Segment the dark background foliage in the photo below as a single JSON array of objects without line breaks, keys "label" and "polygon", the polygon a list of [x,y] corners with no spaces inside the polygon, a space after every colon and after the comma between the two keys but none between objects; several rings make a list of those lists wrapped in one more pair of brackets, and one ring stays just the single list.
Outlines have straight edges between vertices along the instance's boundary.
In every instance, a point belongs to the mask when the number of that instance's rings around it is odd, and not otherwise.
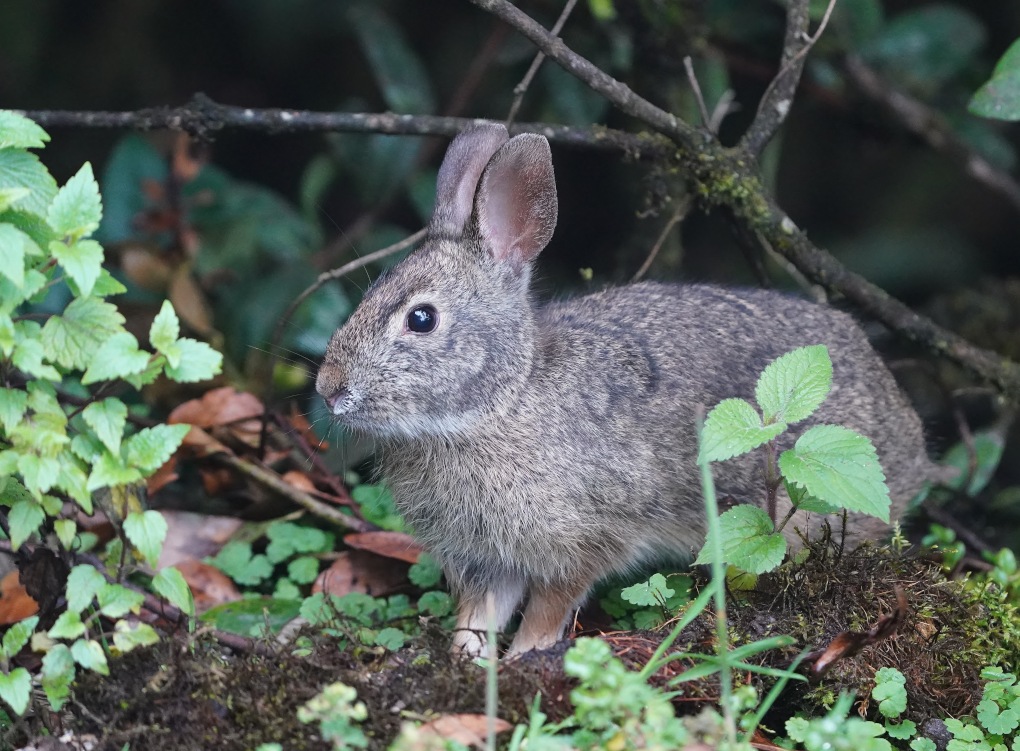
[{"label": "dark background foliage", "polygon": [[[1005,279],[1020,275],[1020,206],[967,174],[961,162],[920,137],[853,81],[845,62],[849,55],[880,75],[885,91],[903,94],[942,117],[943,127],[999,169],[1016,175],[1020,130],[966,114],[966,102],[1020,31],[1020,6],[1012,0],[952,2],[840,0],[826,34],[813,51],[789,120],[762,160],[764,176],[796,223],[853,269],[920,309],[941,311],[944,320],[1015,355],[1020,352],[1011,335],[1017,304]],[[0,10],[0,108],[110,110],[181,104],[199,90],[221,103],[254,107],[442,114],[503,119],[534,52],[530,44],[469,3],[460,1],[236,0],[205,2],[6,0]],[[201,151],[202,173],[182,187],[183,208],[175,226],[195,233],[192,246],[136,215],[161,203],[140,178],[166,182],[167,134],[137,137],[114,131],[54,128],[45,159],[61,182],[89,159],[102,179],[108,221],[102,235],[114,258],[123,246],[138,242],[176,263],[185,257],[199,284],[194,291],[209,310],[207,335],[224,346],[235,380],[258,381],[257,358],[284,308],[320,271],[388,244],[420,227],[429,212],[434,172],[446,140],[419,137],[224,132]],[[734,143],[752,119],[758,99],[776,72],[784,25],[782,5],[764,0],[615,0],[615,17],[595,17],[609,2],[580,2],[563,33],[567,44],[660,105],[695,123],[700,118],[681,59],[690,54],[710,110],[729,89],[736,105],[721,127],[723,142]],[[557,147],[554,151],[561,201],[559,229],[541,262],[540,289],[545,295],[631,277],[644,260],[684,190],[682,175],[612,153]],[[650,277],[756,283],[746,251],[723,211],[695,211],[665,245]],[[527,94],[517,120],[636,128],[554,64],[545,64]],[[313,297],[288,329],[285,344],[296,357],[318,358],[332,329],[356,302],[368,276],[362,273]],[[550,27],[563,3],[526,0],[520,6]],[[133,301],[147,302],[145,287],[125,267]],[[791,284],[778,265],[766,262],[767,274],[777,286]],[[308,385],[298,369],[277,383],[297,390]]]}]

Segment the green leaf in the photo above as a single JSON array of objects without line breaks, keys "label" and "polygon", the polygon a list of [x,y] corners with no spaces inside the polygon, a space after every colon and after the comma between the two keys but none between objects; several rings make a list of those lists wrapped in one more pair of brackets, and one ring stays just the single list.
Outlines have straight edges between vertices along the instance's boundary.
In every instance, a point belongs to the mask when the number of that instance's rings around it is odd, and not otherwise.
[{"label": "green leaf", "polygon": [[1020,120],[1020,38],[1011,45],[995,67],[992,77],[977,90],[967,107],[972,114],[995,119],[1013,121]]},{"label": "green leaf", "polygon": [[[13,352],[16,341],[16,332],[14,324],[10,316],[6,313],[0,312],[0,351],[5,357],[9,357]],[[4,293],[0,290],[0,297]]]},{"label": "green leaf", "polygon": [[8,516],[11,545],[16,550],[32,535],[38,530],[44,520],[45,516],[42,506],[34,500],[20,500],[13,505]]},{"label": "green leaf", "polygon": [[66,586],[67,607],[69,611],[79,613],[89,607],[101,588],[106,585],[106,580],[102,573],[92,566],[85,564],[78,564],[72,568],[68,576]]},{"label": "green leaf", "polygon": [[82,379],[82,384],[87,385],[106,380],[112,380],[140,372],[145,369],[149,361],[150,354],[139,350],[137,341],[133,335],[125,331],[121,331],[110,336],[94,353],[89,366]]},{"label": "green leaf", "polygon": [[889,518],[890,500],[884,476],[873,445],[867,438],[841,426],[820,425],[811,428],[800,437],[793,448],[782,453],[779,459],[780,470],[786,479],[803,487],[812,495],[824,502],[854,511],[870,514],[888,522]]},{"label": "green leaf", "polygon": [[[365,484],[356,486],[351,492],[352,499],[359,504],[364,518],[383,529],[394,531],[405,531],[405,526],[403,520],[397,512],[391,492],[384,485],[372,485]],[[423,585],[427,587],[433,585]]]},{"label": "green leaf", "polygon": [[[150,328],[149,336],[151,345],[158,351],[166,355],[169,348],[173,347],[179,336],[180,328],[178,318],[170,301],[165,299]],[[173,360],[168,356],[168,362],[175,367],[179,367],[179,362]]]},{"label": "green leaf", "polygon": [[755,395],[766,421],[791,424],[804,420],[818,408],[828,395],[832,379],[832,365],[827,349],[823,344],[796,349],[776,359],[765,368],[758,380]]},{"label": "green leaf", "polygon": [[434,616],[440,617],[448,615],[453,611],[453,599],[448,593],[440,591],[432,591],[422,594],[418,601],[418,608],[421,612],[430,614]]},{"label": "green leaf", "polygon": [[66,550],[70,550],[77,534],[77,526],[74,520],[70,519],[58,519],[53,522],[54,530],[61,545]]},{"label": "green leaf", "polygon": [[15,205],[20,201],[32,193],[26,188],[13,188],[4,188],[0,189],[0,213],[5,212]]},{"label": "green leaf", "polygon": [[267,624],[271,632],[276,633],[301,612],[302,600],[263,598],[248,598],[243,600],[227,603],[211,608],[200,617],[201,622],[213,624],[217,629],[243,635],[261,634]]},{"label": "green leaf", "polygon": [[646,581],[624,588],[621,592],[622,599],[635,605],[642,606],[664,605],[668,599],[675,594],[675,590],[668,587],[665,577],[660,573],[656,573]]},{"label": "green leaf", "polygon": [[58,191],[47,211],[47,221],[58,235],[76,239],[92,234],[99,226],[102,215],[102,206],[98,183],[94,177],[91,165],[87,161],[71,179]]},{"label": "green leaf", "polygon": [[316,558],[309,556],[301,556],[290,561],[287,568],[289,578],[297,584],[307,584],[312,583],[316,579],[319,569],[319,562]]},{"label": "green leaf", "polygon": [[266,555],[273,564],[281,563],[296,554],[328,552],[333,550],[335,541],[332,536],[316,528],[289,522],[278,522],[271,525],[266,532],[270,541],[266,549]]},{"label": "green leaf", "polygon": [[1009,735],[1020,725],[1020,715],[1011,708],[1003,709],[994,701],[985,697],[977,706],[977,716],[980,723],[987,731],[999,735]]},{"label": "green leaf", "polygon": [[3,637],[2,642],[2,651],[5,659],[9,660],[16,656],[28,642],[32,635],[40,619],[36,616],[32,616],[19,622],[10,625]]},{"label": "green leaf", "polygon": [[701,440],[701,446],[698,459],[699,463],[725,460],[738,455],[746,453],[776,437],[786,429],[786,425],[779,423],[764,426],[761,417],[748,402],[736,398],[723,400],[709,413],[704,425]]},{"label": "green leaf", "polygon": [[84,640],[80,639],[71,645],[71,653],[76,663],[86,669],[94,671],[104,676],[109,675],[109,671],[105,654],[99,643],[93,640]]},{"label": "green leaf", "polygon": [[92,428],[96,435],[112,454],[116,455],[120,453],[120,446],[126,422],[127,408],[121,400],[111,397],[99,402],[95,402],[86,406],[82,412],[82,416],[86,423]]},{"label": "green leaf", "polygon": [[16,149],[0,149],[0,189],[19,188],[27,188],[30,192],[29,196],[21,199],[18,204],[18,208],[30,213],[45,216],[47,209],[57,192],[57,183],[36,155]]},{"label": "green leaf", "polygon": [[128,539],[151,566],[156,567],[168,529],[167,522],[160,512],[153,510],[143,512],[132,512],[124,519],[123,524],[124,531]]},{"label": "green leaf", "polygon": [[937,746],[933,740],[925,737],[916,738],[909,743],[909,748],[913,751],[937,751]]},{"label": "green leaf", "polygon": [[272,575],[273,565],[265,555],[252,555],[251,544],[235,540],[228,543],[209,562],[229,576],[237,583],[243,585],[257,585]]},{"label": "green leaf", "polygon": [[[1005,445],[1004,436],[996,430],[978,432],[974,434],[969,446],[962,442],[955,444],[942,456],[941,463],[958,469],[960,474],[945,483],[949,488],[964,492],[969,496],[974,497],[988,485],[1001,461]],[[972,475],[970,463],[971,450],[973,450],[976,463]],[[969,480],[966,489],[962,486]]]},{"label": "green leaf", "polygon": [[28,707],[31,685],[31,676],[25,668],[19,666],[8,673],[0,672],[0,699],[3,699],[18,716],[24,714]]},{"label": "green leaf", "polygon": [[838,512],[840,508],[824,502],[809,494],[805,488],[789,482],[784,478],[784,486],[791,501],[791,503],[801,511],[826,515]]},{"label": "green leaf", "polygon": [[416,586],[422,589],[426,589],[437,586],[442,576],[442,570],[437,561],[426,553],[422,553],[419,557],[418,561],[409,568],[408,575],[409,580]]},{"label": "green leaf", "polygon": [[180,424],[168,425],[162,424],[141,430],[126,441],[124,448],[127,464],[137,468],[144,473],[155,471],[167,461],[179,447],[190,429],[190,425]]},{"label": "green leaf", "polygon": [[49,250],[66,272],[69,277],[77,284],[81,297],[90,295],[96,282],[100,275],[104,258],[104,252],[102,246],[96,241],[89,239],[82,239],[67,245],[60,241],[52,241],[49,246]]},{"label": "green leaf", "polygon": [[7,277],[19,290],[23,287],[25,279],[25,261],[27,250],[37,246],[27,234],[8,223],[0,223],[0,273]]},{"label": "green leaf", "polygon": [[111,336],[122,331],[125,320],[114,305],[94,297],[78,297],[69,304],[60,316],[51,316],[42,329],[42,340],[49,358],[66,368],[83,370],[88,367],[98,348]]},{"label": "green leaf", "polygon": [[46,131],[30,119],[18,113],[8,110],[0,110],[0,149],[17,148],[21,149],[42,148],[50,138]]},{"label": "green leaf", "polygon": [[382,629],[376,634],[375,641],[376,645],[381,646],[390,651],[395,651],[404,646],[406,639],[406,633],[396,628],[388,627]]},{"label": "green leaf", "polygon": [[933,3],[900,14],[884,25],[875,36],[859,48],[859,53],[871,64],[876,66],[896,84],[924,95],[931,95],[973,63],[986,38],[984,26],[974,14],[957,5],[945,3]]},{"label": "green leaf", "polygon": [[[786,541],[782,535],[775,532],[773,523],[765,511],[755,506],[741,504],[720,515],[719,519],[724,557],[726,562],[751,573],[758,574],[775,569],[782,561],[786,552]],[[706,542],[695,563],[700,564],[708,563],[710,555]]]},{"label": "green leaf", "polygon": [[0,388],[0,426],[5,432],[9,433],[20,423],[26,411],[28,396],[26,392],[18,389]]},{"label": "green leaf", "polygon": [[62,708],[70,693],[70,687],[74,680],[76,673],[74,659],[68,647],[63,644],[56,644],[43,656],[41,673],[42,685],[52,709],[57,712]]},{"label": "green leaf", "polygon": [[68,610],[60,614],[48,632],[48,636],[53,639],[75,639],[84,634],[86,629],[78,611]]},{"label": "green leaf", "polygon": [[97,596],[100,612],[104,615],[111,618],[121,618],[130,613],[138,613],[144,600],[144,595],[140,592],[135,591],[121,585],[113,583],[107,583],[98,591]]},{"label": "green leaf", "polygon": [[902,672],[894,668],[882,668],[875,672],[875,686],[872,692],[872,697],[879,702],[879,711],[884,717],[892,719],[901,716],[906,709],[907,697],[905,685],[905,677]]},{"label": "green leaf", "polygon": [[87,490],[92,491],[105,487],[113,487],[133,483],[142,479],[142,474],[137,468],[126,465],[120,457],[112,455],[104,450],[98,456],[94,462],[86,484]]},{"label": "green leaf", "polygon": [[183,383],[196,382],[206,380],[220,373],[222,365],[222,355],[207,344],[190,338],[180,338],[175,343],[179,350],[179,361],[176,366],[172,366],[169,361],[165,370],[167,376],[172,380]]},{"label": "green leaf", "polygon": [[42,343],[38,339],[32,338],[19,338],[15,345],[12,361],[16,367],[28,374],[37,378],[57,382],[62,380],[61,374],[53,366],[43,363],[46,356]]},{"label": "green leaf", "polygon": [[195,609],[193,596],[189,586],[180,571],[173,567],[164,567],[152,578],[152,587],[154,591],[187,615],[191,616],[195,615]]},{"label": "green leaf", "polygon": [[145,623],[130,623],[124,620],[116,622],[113,641],[116,648],[122,652],[128,652],[137,647],[153,645],[159,642],[159,637],[156,631],[149,625]]}]

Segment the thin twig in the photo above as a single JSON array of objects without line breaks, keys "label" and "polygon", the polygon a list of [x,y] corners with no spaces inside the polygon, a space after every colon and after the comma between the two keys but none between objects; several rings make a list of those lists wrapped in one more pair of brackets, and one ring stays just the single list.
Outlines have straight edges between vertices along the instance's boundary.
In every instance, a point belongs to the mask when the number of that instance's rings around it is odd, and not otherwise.
[{"label": "thin twig", "polygon": [[642,265],[634,275],[632,281],[637,282],[645,275],[660,251],[672,230],[686,215],[692,203],[691,194],[685,194],[679,199],[675,210],[664,226],[651,250]]},{"label": "thin twig", "polygon": [[[534,59],[521,82],[513,90],[515,96],[505,122],[508,128],[513,122],[522,103],[525,94],[545,58],[545,53],[539,52]],[[550,31],[551,35],[558,36],[568,18],[576,5],[577,0],[567,0],[565,5],[560,15]]]},{"label": "thin twig", "polygon": [[712,119],[709,113],[698,81],[693,66],[692,58],[689,56],[684,56],[683,63],[687,77],[694,93],[704,126],[714,133],[710,124]]},{"label": "thin twig", "polygon": [[1020,185],[1006,172],[993,165],[961,138],[941,113],[889,85],[858,57],[849,55],[844,61],[843,67],[850,80],[860,92],[873,101],[880,103],[893,117],[910,131],[922,139],[934,150],[944,154],[963,168],[969,175],[1005,198],[1015,208],[1020,209]]},{"label": "thin twig", "polygon": [[784,122],[799,84],[807,54],[820,38],[828,24],[837,0],[830,0],[819,26],[812,37],[807,36],[810,17],[808,0],[790,0],[787,11],[787,23],[780,69],[768,86],[760,101],[757,113],[742,142],[745,149],[755,156],[759,155]]}]

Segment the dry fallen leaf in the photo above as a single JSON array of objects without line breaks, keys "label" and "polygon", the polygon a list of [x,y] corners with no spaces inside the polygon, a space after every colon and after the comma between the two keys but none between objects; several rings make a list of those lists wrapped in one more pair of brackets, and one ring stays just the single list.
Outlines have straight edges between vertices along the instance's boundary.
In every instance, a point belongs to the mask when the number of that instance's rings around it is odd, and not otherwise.
[{"label": "dry fallen leaf", "polygon": [[[419,727],[419,733],[457,742],[462,744],[479,748],[485,748],[489,720],[485,714],[457,714],[442,716]],[[500,733],[512,729],[513,725],[498,717],[492,720],[494,733]]]},{"label": "dry fallen leaf", "polygon": [[7,626],[18,622],[33,615],[39,611],[39,605],[29,595],[20,582],[19,573],[16,569],[4,576],[0,582],[0,625]]},{"label": "dry fallen leaf", "polygon": [[241,593],[230,578],[214,567],[210,565],[194,559],[179,560],[174,565],[183,575],[193,594],[197,614],[200,614],[217,605],[241,599]]},{"label": "dry fallen leaf", "polygon": [[342,539],[348,547],[373,553],[379,556],[399,560],[411,564],[417,563],[422,549],[412,536],[406,533],[390,531],[372,531],[347,535]]},{"label": "dry fallen leaf", "polygon": [[905,619],[908,612],[908,606],[904,592],[900,587],[896,587],[897,607],[893,612],[880,618],[873,627],[866,632],[843,632],[834,637],[824,649],[810,653],[805,660],[811,665],[810,671],[813,678],[819,678],[833,666],[837,661],[854,656],[862,649],[867,646],[889,638],[895,634]]},{"label": "dry fallen leaf", "polygon": [[191,559],[201,559],[207,556],[213,556],[228,542],[236,531],[243,525],[243,521],[235,517],[210,515],[166,509],[161,512],[168,525],[167,533],[158,564],[158,568],[175,565],[179,562]]},{"label": "dry fallen leaf", "polygon": [[330,567],[319,574],[312,588],[313,593],[324,592],[338,596],[342,596],[355,591],[377,597],[390,594],[406,587],[408,583],[408,564],[394,559],[377,556],[371,553],[355,550],[339,553],[337,558]]}]

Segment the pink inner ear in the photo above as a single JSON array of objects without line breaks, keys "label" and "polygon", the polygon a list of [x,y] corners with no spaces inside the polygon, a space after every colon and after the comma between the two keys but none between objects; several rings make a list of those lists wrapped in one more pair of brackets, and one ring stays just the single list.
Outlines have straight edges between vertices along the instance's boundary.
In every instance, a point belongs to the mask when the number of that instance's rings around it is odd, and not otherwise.
[{"label": "pink inner ear", "polygon": [[518,269],[531,262],[549,242],[556,224],[557,208],[555,181],[548,144],[544,137],[528,134],[513,138],[495,154],[483,173],[475,202],[479,230],[495,259],[509,262]]},{"label": "pink inner ear", "polygon": [[462,131],[452,142],[446,153],[437,178],[436,205],[431,222],[433,231],[457,236],[462,233],[471,215],[475,194],[481,174],[493,155],[509,138],[506,128],[502,124],[484,123]]}]

